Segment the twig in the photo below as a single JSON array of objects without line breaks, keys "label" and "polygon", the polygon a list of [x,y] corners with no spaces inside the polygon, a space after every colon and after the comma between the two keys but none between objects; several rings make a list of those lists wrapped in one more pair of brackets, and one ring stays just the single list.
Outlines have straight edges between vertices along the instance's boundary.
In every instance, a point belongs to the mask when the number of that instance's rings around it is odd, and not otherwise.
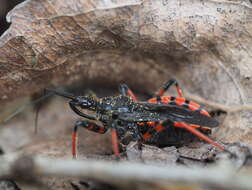
[{"label": "twig", "polygon": [[192,169],[180,166],[181,167],[175,166],[164,167],[143,164],[139,163],[121,162],[116,163],[110,162],[89,160],[53,159],[40,157],[24,156],[17,154],[10,154],[0,157],[0,178],[20,176],[22,173],[29,176],[50,176],[73,177],[93,179],[122,187],[129,187],[133,184],[141,184],[167,185],[172,183],[179,184],[195,185],[196,184],[201,186],[222,187],[222,189],[252,189],[252,174],[236,173],[234,168],[227,164],[218,165],[210,168],[194,168]]},{"label": "twig", "polygon": [[206,106],[210,107],[224,111],[229,112],[248,111],[251,110],[252,112],[252,106],[251,104],[247,104],[236,106],[228,106],[221,104],[210,101],[207,100],[200,97],[196,95],[191,94],[187,92],[186,94],[185,92],[185,97],[187,97],[187,98],[196,102],[200,104],[206,105]]}]

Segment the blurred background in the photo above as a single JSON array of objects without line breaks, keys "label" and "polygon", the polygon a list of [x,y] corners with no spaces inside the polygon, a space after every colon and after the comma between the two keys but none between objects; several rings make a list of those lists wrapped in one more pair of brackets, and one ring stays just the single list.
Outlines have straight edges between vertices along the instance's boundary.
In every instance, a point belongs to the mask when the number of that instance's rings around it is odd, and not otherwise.
[{"label": "blurred background", "polygon": [[[15,151],[22,148],[29,149],[26,151],[37,150],[44,150],[45,155],[57,146],[57,153],[50,153],[50,155],[57,155],[71,157],[71,135],[73,123],[79,118],[69,108],[67,100],[61,98],[55,97],[52,102],[51,100],[41,102],[43,105],[40,109],[38,124],[39,129],[38,134],[34,135],[34,126],[36,105],[27,107],[22,113],[8,122],[3,124],[1,123],[1,119],[5,118],[1,112],[0,115],[0,151],[8,152]],[[80,143],[80,147],[85,145],[85,155],[95,153],[104,152],[112,154],[111,143],[106,139],[110,139],[109,134],[101,136],[88,131],[80,131],[80,136],[85,137],[85,143]],[[26,0],[0,0],[0,36],[8,29],[11,23],[7,23],[6,16],[16,5],[25,1]],[[19,107],[23,106],[32,99],[39,98],[35,96],[36,97],[28,97],[14,103],[16,107],[10,109],[10,113],[12,113]],[[48,140],[46,146],[43,145],[46,138]],[[103,89],[103,97],[107,92]],[[94,90],[100,95],[99,91]],[[82,87],[78,86],[78,90]],[[108,92],[110,95],[114,93]],[[33,141],[32,146],[29,145]],[[101,141],[102,146],[99,146]],[[96,147],[92,144],[98,145]],[[13,141],[9,139],[14,139]]]},{"label": "blurred background", "polygon": [[[170,31],[163,29],[157,32],[153,26],[135,28],[135,21],[130,19],[138,18],[137,13],[135,18],[133,12],[137,9],[144,13],[142,22],[150,23],[160,18],[158,7],[153,0],[153,11],[149,11],[149,5],[142,10],[136,6],[129,6],[134,8],[124,8],[117,11],[107,12],[110,19],[106,19],[102,14],[98,17],[109,23],[118,34],[124,31],[120,22],[112,24],[116,18],[116,13],[120,13],[124,23],[133,23],[123,36],[131,36],[129,45],[120,35],[116,35],[100,25],[100,21],[94,24],[84,23],[92,30],[96,31],[94,36],[90,36],[95,39],[94,52],[86,53],[84,48],[83,54],[74,58],[65,69],[66,64],[62,64],[65,70],[70,71],[69,75],[61,75],[70,81],[70,74],[74,80],[77,74],[87,76],[86,79],[68,87],[64,87],[64,91],[79,95],[85,95],[89,90],[94,92],[99,97],[114,95],[118,93],[116,85],[122,82],[128,83],[134,92],[136,88],[141,92],[152,93],[166,80],[173,77],[179,80],[183,90],[215,102],[225,105],[242,104],[243,90],[249,96],[249,81],[244,77],[251,76],[244,67],[244,75],[240,76],[240,63],[236,69],[237,60],[241,60],[241,55],[245,55],[242,63],[249,61],[249,51],[242,51],[231,42],[241,42],[246,47],[250,47],[249,42],[245,43],[246,30],[242,34],[241,24],[235,25],[232,18],[240,18],[232,12],[225,17],[218,12],[220,4],[210,3],[211,6],[218,7],[216,13],[209,17],[209,22],[204,21],[207,11],[190,12],[188,7],[198,6],[203,7],[196,0],[191,6],[187,2],[178,12],[188,9],[188,20],[192,18],[191,23],[181,24],[181,28]],[[2,116],[0,111],[0,151],[7,153],[19,151],[26,153],[59,158],[71,158],[71,136],[75,121],[82,119],[70,109],[66,99],[56,96],[39,103],[31,105],[27,102],[35,100],[44,94],[39,93],[13,103],[16,107],[8,106],[10,109],[9,113]],[[241,139],[246,142],[251,142],[251,117],[250,113],[220,115],[218,119],[222,125],[212,134],[219,139],[224,138],[229,140],[225,142],[233,142]],[[111,159],[113,154],[111,143],[111,137],[109,133],[102,135],[86,130],[79,130],[78,156],[82,159],[90,158],[97,159]],[[88,39],[86,32],[77,33],[72,30],[70,39],[67,34],[65,40],[59,39],[64,42],[74,45],[68,47],[61,43],[55,47],[62,46],[58,52],[66,52],[73,49],[68,54],[59,53],[64,57],[76,53],[77,47],[90,48],[89,40],[76,43],[75,39],[81,39],[77,34]],[[11,26],[6,21],[7,13],[25,0],[0,0],[0,36]],[[66,179],[51,179],[45,183],[55,187],[62,186],[61,189],[71,189],[63,186],[81,183]],[[38,65],[30,57],[36,58],[39,52],[33,56],[21,53],[20,60],[23,54],[31,60],[23,63],[33,63],[28,69]],[[15,117],[10,117],[17,109],[29,104]],[[43,3],[51,1],[33,0],[35,8]],[[63,31],[69,20],[60,23],[59,31]],[[89,3],[94,1],[75,1],[66,2],[66,7],[73,2]],[[158,155],[151,149],[147,154],[155,159],[160,159],[151,155]],[[25,27],[32,31],[35,27],[29,22]],[[46,75],[51,77],[61,70],[57,69]],[[35,80],[36,84],[42,83],[42,74]],[[18,60],[14,51],[13,56],[14,60],[8,59],[6,63]],[[211,17],[216,18],[216,25],[209,25],[212,21]],[[34,36],[28,44],[32,44],[36,39],[36,32]],[[221,32],[214,34],[208,31],[216,29]],[[175,18],[168,23],[178,23],[176,16]],[[50,32],[48,42],[54,42]],[[140,50],[129,50],[136,45]],[[171,157],[177,158],[177,151],[175,151]],[[15,50],[22,46],[9,46]],[[21,89],[18,82],[14,89]],[[123,49],[114,51],[115,46]],[[163,21],[157,27],[164,27]],[[142,35],[133,33],[140,30]],[[166,24],[165,29],[173,25]],[[200,14],[204,20],[198,19]],[[180,23],[185,23],[183,17]],[[147,97],[139,98],[144,101]],[[41,43],[39,47],[43,47],[44,43]],[[48,50],[55,50],[49,46]],[[107,48],[112,49],[106,53]],[[237,32],[241,35],[238,39]],[[224,10],[227,5],[223,4]],[[251,26],[243,24],[248,28]],[[196,151],[192,154],[198,155]],[[245,11],[241,8],[240,12]],[[144,96],[149,94],[141,94]]]},{"label": "blurred background", "polygon": [[0,36],[7,30],[10,24],[6,22],[6,16],[9,11],[18,4],[24,1],[25,0],[0,0]]}]

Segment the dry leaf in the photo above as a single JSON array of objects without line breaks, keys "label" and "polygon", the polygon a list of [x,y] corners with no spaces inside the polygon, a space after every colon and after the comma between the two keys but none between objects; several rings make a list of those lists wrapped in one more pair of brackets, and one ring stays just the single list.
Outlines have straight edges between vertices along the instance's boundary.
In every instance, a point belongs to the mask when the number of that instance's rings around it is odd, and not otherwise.
[{"label": "dry leaf", "polygon": [[[0,101],[2,106],[18,97],[29,95],[48,86],[68,85],[81,80],[84,86],[89,83],[98,88],[116,87],[120,82],[126,82],[131,87],[145,93],[152,93],[165,81],[171,78],[176,78],[180,83],[182,88],[189,92],[196,94],[208,100],[228,105],[242,105],[252,102],[252,68],[251,64],[252,46],[252,3],[247,0],[242,1],[212,0],[205,1],[195,0],[127,0],[123,1],[115,0],[66,1],[58,0],[47,1],[39,0],[30,0],[19,5],[9,13],[7,19],[12,23],[10,29],[3,34],[0,39]],[[242,111],[228,115],[216,134],[220,138],[229,142],[240,140],[251,143],[251,111]]]}]

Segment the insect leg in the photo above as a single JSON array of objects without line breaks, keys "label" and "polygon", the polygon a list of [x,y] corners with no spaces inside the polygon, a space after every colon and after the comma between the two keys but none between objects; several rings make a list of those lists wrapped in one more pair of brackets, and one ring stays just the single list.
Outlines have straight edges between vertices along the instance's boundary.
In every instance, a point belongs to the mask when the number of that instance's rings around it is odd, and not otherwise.
[{"label": "insect leg", "polygon": [[164,130],[169,126],[172,125],[172,122],[168,121],[165,121],[157,123],[154,127],[151,127],[147,132],[143,134],[143,139],[146,141],[156,134]]},{"label": "insect leg", "polygon": [[189,125],[193,128],[202,130],[207,131],[212,129],[208,127],[203,127],[199,125],[191,125],[193,124]]},{"label": "insect leg", "polygon": [[177,90],[178,95],[181,97],[183,96],[182,93],[182,91],[180,87],[179,86],[178,82],[174,79],[172,79],[168,80],[165,84],[163,84],[156,94],[155,93],[156,97],[158,97],[163,96],[166,91],[173,85],[175,85]]},{"label": "insect leg", "polygon": [[119,90],[120,94],[124,96],[128,96],[132,98],[133,101],[137,102],[138,100],[134,94],[129,88],[126,84],[120,84],[119,86]]},{"label": "insect leg", "polygon": [[72,155],[74,159],[77,157],[77,135],[78,127],[83,127],[87,129],[97,133],[104,134],[107,130],[108,129],[102,126],[100,126],[92,122],[85,120],[80,120],[75,123],[74,129],[72,135]]},{"label": "insect leg", "polygon": [[119,145],[117,131],[117,120],[114,120],[111,124],[111,134],[113,149],[114,153],[117,158],[119,158],[120,155],[119,150]]},{"label": "insect leg", "polygon": [[225,150],[225,147],[214,141],[200,132],[198,131],[193,127],[188,124],[187,124],[183,122],[175,122],[172,124],[176,127],[184,128],[185,129],[189,131],[200,138],[201,139],[210,144],[211,144],[216,147],[222,150]]}]

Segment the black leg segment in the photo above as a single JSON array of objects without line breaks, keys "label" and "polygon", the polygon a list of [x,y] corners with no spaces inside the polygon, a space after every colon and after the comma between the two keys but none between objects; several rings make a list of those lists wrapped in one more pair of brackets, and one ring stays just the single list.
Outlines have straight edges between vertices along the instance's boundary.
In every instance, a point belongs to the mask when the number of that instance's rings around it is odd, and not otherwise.
[{"label": "black leg segment", "polygon": [[179,96],[182,96],[182,91],[180,87],[179,86],[178,82],[174,79],[172,79],[168,80],[165,84],[163,84],[156,94],[157,97],[163,96],[166,91],[173,85],[175,85]]},{"label": "black leg segment", "polygon": [[132,98],[133,101],[137,102],[138,100],[134,94],[129,88],[126,84],[120,84],[119,86],[119,90],[120,94],[124,96],[128,96]]}]

